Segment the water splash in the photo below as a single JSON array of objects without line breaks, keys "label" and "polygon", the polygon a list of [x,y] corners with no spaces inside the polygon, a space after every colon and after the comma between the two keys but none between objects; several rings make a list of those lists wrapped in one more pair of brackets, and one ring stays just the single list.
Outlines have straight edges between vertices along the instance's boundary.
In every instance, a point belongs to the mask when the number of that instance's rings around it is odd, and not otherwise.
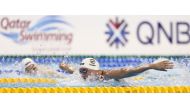
[{"label": "water splash", "polygon": [[[74,57],[67,55],[63,56],[65,57],[60,56],[60,57],[47,56],[41,57],[31,57],[35,62],[48,68],[50,68],[57,72],[62,74],[65,78],[59,79],[61,78],[54,78],[59,82],[53,86],[176,86],[181,85],[185,86],[190,85],[190,58],[186,57],[176,58],[174,57],[166,58],[171,60],[170,61],[174,62],[175,66],[174,69],[168,70],[167,72],[152,70],[150,70],[133,77],[129,77],[122,80],[120,82],[112,80],[100,82],[98,81],[91,82],[87,81],[85,81],[81,78],[79,73],[77,69],[76,71],[73,75],[67,74],[63,71],[59,69],[59,64],[62,62],[72,65],[76,67],[76,70],[79,66],[78,65],[82,58],[80,57]],[[104,58],[96,57],[98,58],[96,59],[101,61],[101,68],[103,69],[107,69],[126,67],[133,67],[141,64],[145,64],[154,62],[154,61],[159,59],[160,58],[144,57],[128,57]],[[23,74],[23,70],[21,65],[20,62],[24,57],[0,57],[0,78],[12,78],[17,77],[21,78],[26,77],[31,77],[31,76]],[[12,87],[15,87],[20,85],[13,85]],[[41,87],[43,86],[41,85],[35,85]],[[4,87],[6,86],[1,84],[3,88]],[[32,85],[27,85],[30,86],[35,86],[34,84]],[[10,85],[6,85],[8,86],[6,87],[11,87]],[[37,78],[37,76],[35,77],[32,78]],[[24,84],[21,86],[24,87]]]},{"label": "water splash", "polygon": [[[164,71],[160,71],[152,70],[146,71],[143,73],[142,73],[135,77],[126,78],[125,81],[129,83],[129,85],[134,86],[181,86],[179,85],[185,86],[189,86],[190,84],[190,71],[189,64],[190,60],[186,58],[187,59],[181,58],[183,59],[177,59],[179,60],[174,59],[170,59],[174,64],[174,69],[171,69],[166,72]],[[140,77],[144,78],[140,80],[136,80],[134,79],[139,77]],[[163,58],[161,58],[156,61],[158,61]],[[185,64],[184,62],[185,59]]]}]

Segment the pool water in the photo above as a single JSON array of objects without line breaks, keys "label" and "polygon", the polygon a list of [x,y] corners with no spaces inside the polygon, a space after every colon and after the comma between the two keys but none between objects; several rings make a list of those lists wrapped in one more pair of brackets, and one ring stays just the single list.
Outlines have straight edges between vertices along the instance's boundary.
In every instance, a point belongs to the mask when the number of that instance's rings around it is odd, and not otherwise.
[{"label": "pool water", "polygon": [[[52,69],[64,75],[66,77],[62,79],[54,78],[57,82],[56,84],[45,84],[47,83],[39,84],[34,84],[36,83],[30,84],[26,83],[8,84],[0,83],[0,87],[61,87],[69,87],[76,86],[74,87],[87,86],[141,86],[190,86],[190,57],[188,56],[161,56],[163,57],[157,56],[145,56],[141,57],[133,56],[64,56],[11,56],[0,56],[0,78],[39,78],[38,76],[34,76],[24,75],[23,73],[23,69],[20,63],[22,59],[27,57],[31,58],[37,63]],[[87,57],[93,57],[97,59],[97,61],[99,61],[101,69],[112,69],[124,67],[132,67],[137,66],[143,64],[151,63],[161,58],[166,58],[172,61],[175,65],[174,69],[171,69],[166,72],[153,70],[149,70],[142,73],[136,76],[123,79],[120,82],[112,80],[100,82],[99,81],[91,82],[85,81],[81,79],[79,73],[77,72],[74,74],[68,74],[64,71],[59,68],[59,63],[64,62],[70,64],[77,67],[81,61],[83,59]]]}]

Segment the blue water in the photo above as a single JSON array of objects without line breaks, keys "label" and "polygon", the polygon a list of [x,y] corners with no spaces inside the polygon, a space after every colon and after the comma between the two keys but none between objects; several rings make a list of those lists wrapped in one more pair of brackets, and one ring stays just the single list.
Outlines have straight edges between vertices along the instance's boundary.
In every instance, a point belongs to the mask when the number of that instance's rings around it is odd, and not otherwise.
[{"label": "blue water", "polygon": [[91,56],[65,56],[67,57],[61,56],[8,56],[1,56],[0,59],[0,78],[4,78],[17,77],[21,78],[28,77],[33,78],[37,78],[39,77],[24,75],[23,73],[23,69],[20,63],[23,58],[28,57],[32,58],[35,62],[39,64],[50,68],[64,75],[65,79],[51,78],[56,80],[58,82],[55,84],[27,84],[23,83],[13,84],[0,84],[0,87],[56,87],[60,86],[64,87],[69,86],[190,86],[190,57],[188,56],[174,56],[166,57],[152,56],[148,57],[126,56],[92,56],[95,58],[99,61],[101,69],[112,69],[124,67],[132,67],[137,66],[141,64],[144,64],[151,63],[161,58],[166,58],[172,61],[175,65],[174,69],[168,70],[167,72],[159,71],[152,70],[146,71],[136,76],[123,79],[120,82],[112,80],[100,82],[99,81],[93,82],[84,81],[76,71],[76,73],[72,75],[68,74],[59,68],[59,63],[64,62],[70,64],[77,67],[77,66],[81,61],[83,59],[87,57],[93,57]]}]

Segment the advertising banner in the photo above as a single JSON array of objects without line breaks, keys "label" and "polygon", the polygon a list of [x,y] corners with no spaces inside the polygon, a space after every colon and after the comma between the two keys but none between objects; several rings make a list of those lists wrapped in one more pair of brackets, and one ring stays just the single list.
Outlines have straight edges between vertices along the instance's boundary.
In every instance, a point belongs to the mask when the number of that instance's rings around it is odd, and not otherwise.
[{"label": "advertising banner", "polygon": [[53,16],[49,15],[45,16],[21,16],[0,16],[0,47],[1,45],[0,55],[62,55],[66,54],[79,55],[190,55],[190,16],[107,16],[83,16],[85,15],[77,16],[63,16],[59,15]]}]

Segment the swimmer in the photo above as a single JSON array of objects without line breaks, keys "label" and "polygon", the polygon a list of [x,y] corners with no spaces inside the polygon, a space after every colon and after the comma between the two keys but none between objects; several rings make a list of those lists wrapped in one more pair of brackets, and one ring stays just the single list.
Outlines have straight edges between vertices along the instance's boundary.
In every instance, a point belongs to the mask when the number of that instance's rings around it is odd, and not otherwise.
[{"label": "swimmer", "polygon": [[[145,71],[152,69],[160,71],[167,71],[167,69],[172,69],[174,67],[173,63],[168,60],[164,60],[155,62],[150,64],[139,66],[131,68],[123,68],[107,70],[101,70],[99,69],[99,65],[98,61],[97,61],[93,58],[87,58],[83,60],[82,60],[81,64],[80,62],[79,72],[84,80],[86,80],[90,77],[91,79],[93,76],[93,80],[100,80],[100,81],[112,79],[119,81],[121,79],[128,77],[134,76],[139,74]],[[72,74],[72,73],[76,71],[76,69],[69,65],[64,63],[61,63],[60,66],[60,68]]]},{"label": "swimmer", "polygon": [[40,76],[46,77],[57,78],[63,78],[65,77],[61,74],[60,74],[52,69],[49,68],[41,65],[39,65],[33,61],[33,60],[29,58],[24,58],[26,59],[23,59],[21,63],[24,70],[24,74],[32,76],[37,76],[35,75]]}]

